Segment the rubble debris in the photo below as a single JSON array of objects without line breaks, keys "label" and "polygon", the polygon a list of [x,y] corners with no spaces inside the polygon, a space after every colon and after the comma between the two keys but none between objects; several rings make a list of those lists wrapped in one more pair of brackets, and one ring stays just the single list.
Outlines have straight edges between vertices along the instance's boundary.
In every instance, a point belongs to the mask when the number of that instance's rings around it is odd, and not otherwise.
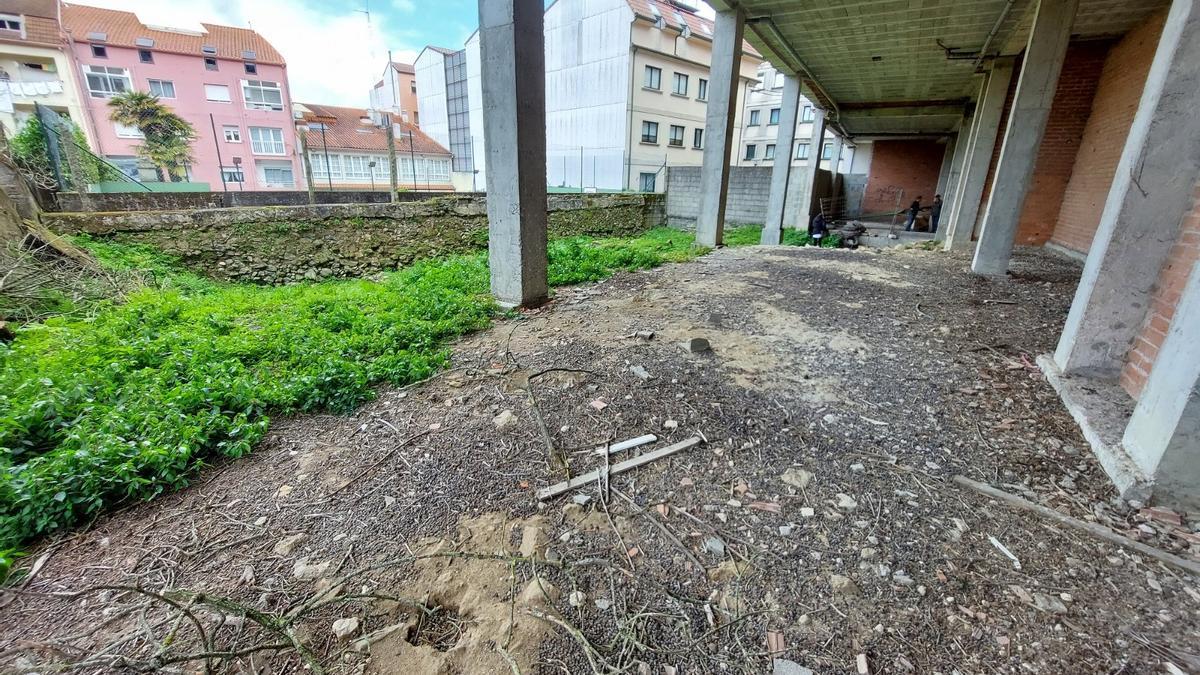
[{"label": "rubble debris", "polygon": [[630,373],[644,381],[651,379],[650,373],[641,365],[634,365],[629,368]]},{"label": "rubble debris", "polygon": [[517,417],[512,410],[505,410],[493,418],[493,423],[498,430],[502,430],[507,428],[517,421]]},{"label": "rubble debris", "polygon": [[995,537],[989,534],[988,538],[989,542],[998,550],[1012,561],[1014,569],[1018,570],[1023,569],[1020,560],[1002,543]]},{"label": "rubble debris", "polygon": [[694,354],[707,352],[711,350],[711,346],[708,340],[702,337],[693,337],[683,344],[684,348],[689,352]]},{"label": "rubble debris", "polygon": [[786,470],[780,477],[781,481],[800,490],[805,490],[814,477],[813,473],[801,468],[792,467]]},{"label": "rubble debris", "polygon": [[659,440],[657,436],[653,434],[647,434],[623,441],[604,447],[600,447],[595,450],[593,454],[602,455],[606,452],[610,455],[626,450],[634,448],[651,443],[657,442]]},{"label": "rubble debris", "polygon": [[348,618],[342,618],[335,621],[332,626],[332,631],[337,638],[343,640],[348,638],[358,631],[359,625],[359,618],[350,617]]},{"label": "rubble debris", "polygon": [[814,671],[790,660],[776,658],[773,662],[773,666],[772,675],[814,675]]},{"label": "rubble debris", "polygon": [[[697,435],[662,449],[651,452],[644,455],[611,465],[607,470],[607,475],[614,476],[685,450],[701,443],[703,439]],[[543,501],[579,487],[593,482],[599,478],[602,470],[595,470],[540,490],[537,494],[538,499]]]},{"label": "rubble debris", "polygon": [[857,585],[848,577],[836,574],[831,574],[829,578],[830,587],[834,595],[846,597],[855,597],[861,595],[861,592]]}]

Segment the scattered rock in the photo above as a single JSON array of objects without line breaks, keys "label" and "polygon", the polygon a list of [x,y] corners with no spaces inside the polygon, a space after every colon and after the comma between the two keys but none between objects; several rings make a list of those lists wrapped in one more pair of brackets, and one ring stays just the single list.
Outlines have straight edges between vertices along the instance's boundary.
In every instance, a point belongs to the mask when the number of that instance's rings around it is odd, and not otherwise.
[{"label": "scattered rock", "polygon": [[773,662],[773,666],[772,675],[814,675],[814,672],[810,669],[790,660],[776,658]]},{"label": "scattered rock", "polygon": [[357,632],[359,625],[359,620],[353,617],[337,619],[333,624],[332,630],[338,639],[345,639]]},{"label": "scattered rock", "polygon": [[861,463],[856,463],[849,466],[850,470],[854,473],[861,473],[865,472],[865,465]]},{"label": "scattered rock", "polygon": [[573,607],[579,607],[583,606],[587,599],[586,593],[577,590],[570,593],[568,597],[568,603]]},{"label": "scattered rock", "polygon": [[707,575],[711,581],[720,582],[732,580],[740,577],[745,574],[748,569],[748,563],[732,560],[726,560],[716,567],[708,570]]},{"label": "scattered rock", "polygon": [[1036,592],[1032,594],[1033,606],[1037,609],[1041,611],[1059,614],[1064,614],[1068,611],[1066,606],[1059,598],[1046,594]]},{"label": "scattered rock", "polygon": [[535,577],[525,587],[518,598],[518,603],[524,606],[548,608],[558,601],[560,593],[556,586],[546,579]]},{"label": "scattered rock", "polygon": [[310,564],[308,557],[303,557],[296,561],[293,568],[293,576],[298,579],[309,580],[316,579],[324,575],[330,564],[329,562],[317,563]]},{"label": "scattered rock", "polygon": [[505,410],[493,418],[493,423],[497,429],[504,429],[510,426],[517,421],[516,415],[510,410]]},{"label": "scattered rock", "polygon": [[830,575],[830,576],[830,585],[832,592],[836,595],[846,597],[856,597],[862,594],[855,583],[849,577],[835,574]]},{"label": "scattered rock", "polygon": [[811,507],[800,507],[800,513],[801,517],[807,518],[811,518],[815,516],[815,510]]},{"label": "scattered rock", "polygon": [[289,556],[301,544],[309,538],[309,535],[305,533],[298,533],[283,538],[278,541],[273,548],[273,552],[277,555],[284,556]]},{"label": "scattered rock", "polygon": [[645,368],[639,365],[634,365],[629,368],[630,372],[637,377],[642,380],[647,380],[651,378],[651,376]]},{"label": "scattered rock", "polygon": [[860,557],[864,560],[871,560],[877,558],[877,553],[876,549],[872,548],[863,548],[860,552]]},{"label": "scattered rock", "polygon": [[910,586],[914,584],[914,580],[903,570],[897,570],[893,573],[892,577],[895,582],[903,586]]},{"label": "scattered rock", "polygon": [[607,610],[613,605],[609,599],[598,598],[594,601],[594,605],[599,609],[603,611]]},{"label": "scattered rock", "polygon": [[666,429],[677,429],[679,425],[678,421],[671,419],[667,419],[669,420],[664,421],[663,426]]},{"label": "scattered rock", "polygon": [[718,556],[724,556],[726,549],[724,542],[720,538],[713,536],[708,536],[703,543],[703,550],[708,553],[711,553]]},{"label": "scattered rock", "polygon": [[395,497],[388,495],[390,496],[384,496],[385,507],[390,507],[394,506],[397,501]]},{"label": "scattered rock", "polygon": [[836,505],[838,509],[846,511],[854,511],[857,507],[857,501],[852,497],[844,493],[838,493],[836,496],[837,500]]},{"label": "scattered rock", "polygon": [[581,506],[586,506],[593,498],[589,495],[580,493],[573,495],[572,499],[573,503],[577,504]]},{"label": "scattered rock", "polygon": [[786,484],[801,490],[805,490],[814,477],[814,474],[804,469],[792,467],[788,469],[781,475],[780,480]]},{"label": "scattered rock", "polygon": [[711,350],[711,346],[708,340],[702,337],[693,337],[684,343],[684,348],[691,353],[703,353]]}]

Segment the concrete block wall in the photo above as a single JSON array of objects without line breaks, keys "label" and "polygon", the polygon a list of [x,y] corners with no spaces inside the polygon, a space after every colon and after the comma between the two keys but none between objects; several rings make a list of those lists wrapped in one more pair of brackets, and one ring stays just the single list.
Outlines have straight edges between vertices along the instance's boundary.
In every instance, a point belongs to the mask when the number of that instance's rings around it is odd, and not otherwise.
[{"label": "concrete block wall", "polygon": [[894,213],[897,208],[897,197],[901,192],[900,209],[906,208],[916,197],[921,196],[924,204],[930,203],[936,193],[939,176],[946,145],[930,140],[877,140],[874,144],[873,154],[861,204],[861,211],[865,214]]},{"label": "concrete block wall", "polygon": [[1036,167],[1025,198],[1016,236],[1016,244],[1042,245],[1052,237],[1058,217],[1064,193],[1076,164],[1077,155],[1111,43],[1105,39],[1073,43],[1069,46],[1057,85],[1054,99],[1036,161]]},{"label": "concrete block wall", "polygon": [[[771,167],[753,167],[733,166],[731,170],[727,199],[725,220],[728,225],[762,225],[766,218],[766,210],[770,189]],[[667,172],[666,205],[666,218],[668,226],[689,229],[694,227],[700,208],[700,181],[701,167],[668,167]],[[804,170],[794,166],[790,176],[786,211],[793,214],[806,188],[803,184]],[[819,170],[816,185],[816,197],[829,197],[832,190],[832,177],[829,171]]]},{"label": "concrete block wall", "polygon": [[1069,179],[1062,195],[1061,206],[1050,241],[1067,249],[1086,254],[1089,250],[1123,149],[1158,42],[1165,17],[1165,13],[1158,13],[1127,33],[1107,54]]},{"label": "concrete block wall", "polygon": [[1160,272],[1140,331],[1125,359],[1120,378],[1121,387],[1135,399],[1139,397],[1168,332],[1188,278],[1200,255],[1200,180],[1194,188],[1192,208],[1180,225],[1179,235]]}]

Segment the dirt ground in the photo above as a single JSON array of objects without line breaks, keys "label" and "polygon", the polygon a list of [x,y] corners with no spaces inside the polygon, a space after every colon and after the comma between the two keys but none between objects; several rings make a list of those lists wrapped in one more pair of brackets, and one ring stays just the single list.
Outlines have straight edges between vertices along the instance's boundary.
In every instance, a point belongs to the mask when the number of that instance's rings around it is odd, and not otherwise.
[{"label": "dirt ground", "polygon": [[[852,251],[755,247],[721,250],[701,259],[559,291],[553,302],[456,343],[452,369],[417,387],[380,389],[378,399],[349,417],[307,416],[273,420],[271,435],[251,457],[211,468],[191,488],[122,510],[31,552],[32,576],[0,596],[0,667],[17,672],[129,672],[530,673],[907,673],[1200,673],[1200,579],[967,490],[949,480],[960,474],[1194,560],[1200,552],[1200,514],[1174,514],[1120,501],[1033,359],[1053,349],[1080,271],[1077,265],[1040,250],[1020,250],[1007,282],[970,277],[966,258],[924,250]],[[612,454],[607,466],[699,436],[691,448],[539,503],[538,489],[607,465],[601,447],[647,433],[658,442]],[[693,337],[708,340],[709,350],[689,350]]]}]

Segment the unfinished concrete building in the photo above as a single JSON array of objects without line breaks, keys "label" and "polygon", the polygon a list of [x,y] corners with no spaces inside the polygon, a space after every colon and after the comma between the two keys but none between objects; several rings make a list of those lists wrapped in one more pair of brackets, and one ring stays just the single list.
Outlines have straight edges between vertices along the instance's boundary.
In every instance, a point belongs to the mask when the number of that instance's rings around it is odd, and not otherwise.
[{"label": "unfinished concrete building", "polygon": [[[922,143],[942,147],[939,189],[946,201],[939,236],[950,250],[973,250],[972,272],[998,282],[1006,275],[1014,245],[1047,245],[1087,262],[1056,353],[1042,357],[1041,367],[1062,395],[1121,493],[1171,504],[1196,504],[1200,496],[1200,269],[1194,263],[1200,252],[1200,0],[1117,2],[1110,0],[940,0],[924,3],[848,0],[804,4],[791,0],[713,0],[716,8],[698,242],[721,245],[743,37],[787,75],[776,147],[794,147],[796,104],[801,91],[823,109],[815,115],[813,145],[832,129],[834,145],[861,137],[895,140],[898,153]],[[489,145],[487,151],[493,287],[500,299],[513,304],[535,303],[545,296],[545,173],[542,3],[532,0],[480,0]],[[763,244],[779,242],[791,165],[775,164]]]}]

